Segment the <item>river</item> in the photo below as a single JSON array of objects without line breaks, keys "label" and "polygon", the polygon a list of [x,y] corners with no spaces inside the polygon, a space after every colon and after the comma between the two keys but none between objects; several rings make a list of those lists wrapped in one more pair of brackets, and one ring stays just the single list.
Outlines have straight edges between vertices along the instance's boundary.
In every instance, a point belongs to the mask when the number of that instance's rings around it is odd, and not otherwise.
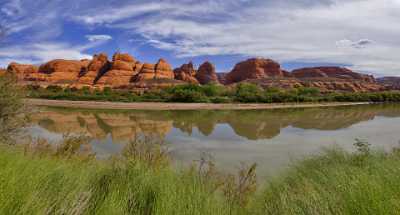
[{"label": "river", "polygon": [[346,150],[354,150],[354,144],[356,139],[369,142],[373,148],[387,150],[399,146],[400,134],[400,104],[382,104],[380,105],[365,105],[342,107],[308,108],[300,109],[216,111],[205,110],[189,111],[120,111],[88,110],[57,108],[41,108],[31,118],[31,122],[28,128],[29,135],[35,138],[44,138],[55,143],[62,139],[64,134],[80,134],[90,137],[91,150],[101,159],[120,153],[128,142],[144,137],[149,140],[162,141],[178,165],[186,165],[198,159],[204,153],[211,155],[220,169],[227,172],[234,171],[242,163],[258,163],[258,174],[262,176],[274,175],[286,168],[292,163],[299,159],[321,153],[325,148],[340,147]]}]

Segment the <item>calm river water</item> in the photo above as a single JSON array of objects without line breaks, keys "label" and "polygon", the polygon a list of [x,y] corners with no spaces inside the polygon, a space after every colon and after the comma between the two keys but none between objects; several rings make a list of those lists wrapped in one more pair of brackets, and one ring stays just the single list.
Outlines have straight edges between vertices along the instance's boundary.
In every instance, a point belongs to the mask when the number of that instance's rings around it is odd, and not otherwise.
[{"label": "calm river water", "polygon": [[202,153],[212,154],[219,168],[226,171],[235,170],[241,162],[258,164],[258,172],[261,176],[275,174],[282,170],[297,159],[319,153],[325,148],[339,146],[347,150],[354,150],[353,144],[356,138],[367,141],[375,148],[382,149],[388,149],[399,146],[400,134],[400,104],[389,104],[387,105],[370,105],[346,107],[241,111],[110,111],[43,108],[32,117],[32,122],[28,130],[31,136],[45,138],[51,141],[60,141],[65,133],[74,134],[83,134],[89,136],[91,140],[91,148],[99,158],[104,158],[122,151],[127,142],[143,137],[164,141],[177,163],[186,164],[198,159]]}]

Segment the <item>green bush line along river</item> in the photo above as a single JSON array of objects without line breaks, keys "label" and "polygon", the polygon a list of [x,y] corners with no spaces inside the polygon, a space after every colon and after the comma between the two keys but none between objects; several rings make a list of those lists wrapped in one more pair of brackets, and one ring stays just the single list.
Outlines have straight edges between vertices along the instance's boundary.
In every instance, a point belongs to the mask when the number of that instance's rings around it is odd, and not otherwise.
[{"label": "green bush line along river", "polygon": [[113,90],[109,88],[102,90],[92,90],[88,88],[77,89],[75,88],[63,88],[56,86],[49,86],[46,88],[28,86],[28,97],[35,98],[62,100],[87,101],[135,102],[170,102],[193,103],[288,103],[311,102],[400,102],[400,92],[396,91],[374,92],[369,93],[365,92],[354,93],[346,92],[321,93],[317,88],[298,88],[287,90],[272,88],[263,89],[253,84],[243,83],[233,87],[226,87],[212,84],[200,86],[196,85],[181,85],[164,89],[147,91],[142,93],[137,93],[126,90]]}]

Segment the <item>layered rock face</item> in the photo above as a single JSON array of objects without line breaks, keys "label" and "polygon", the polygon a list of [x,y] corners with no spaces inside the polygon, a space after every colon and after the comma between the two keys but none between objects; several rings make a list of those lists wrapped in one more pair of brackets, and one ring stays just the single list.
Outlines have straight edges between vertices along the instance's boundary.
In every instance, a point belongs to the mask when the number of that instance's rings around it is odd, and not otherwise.
[{"label": "layered rock face", "polygon": [[281,69],[280,64],[272,60],[268,59],[253,58],[242,62],[238,63],[231,72],[227,74],[226,78],[226,84],[229,84],[251,79],[259,79],[271,77],[284,77],[288,74]]},{"label": "layered rock face", "polygon": [[218,77],[216,73],[216,71],[214,65],[209,62],[205,62],[199,67],[198,71],[195,76],[199,83],[205,85],[203,84],[214,83],[219,83]]},{"label": "layered rock face", "polygon": [[110,70],[105,72],[99,79],[96,83],[97,85],[117,87],[120,87],[129,85],[134,75],[138,73],[136,69],[136,65],[137,61],[131,56],[128,54],[124,54],[116,53],[113,57],[113,61],[112,61]]},{"label": "layered rock face", "polygon": [[389,89],[394,90],[400,90],[400,77],[385,77],[381,78],[378,78],[377,81],[379,83],[382,85],[383,85]]},{"label": "layered rock face", "polygon": [[47,63],[39,67],[39,73],[44,74],[49,76],[46,79],[48,82],[56,84],[72,84],[77,82],[79,78],[79,74],[87,69],[87,62],[85,61],[63,60],[57,59],[59,60],[54,60]]},{"label": "layered rock face", "polygon": [[135,79],[135,81],[140,82],[142,81],[155,79],[155,66],[154,64],[144,63],[139,73]]},{"label": "layered rock face", "polygon": [[377,83],[373,76],[365,75],[357,73],[345,68],[337,67],[320,67],[299,69],[289,72],[282,70],[280,66],[277,62],[267,59],[250,59],[236,65],[232,71],[225,76],[225,83],[228,84],[238,83],[244,81],[256,84],[266,88],[269,87],[275,87],[287,89],[299,87],[310,87],[317,88],[322,92],[342,91],[347,92],[361,92],[380,91],[385,89],[383,86]]},{"label": "layered rock face", "polygon": [[172,80],[174,79],[174,74],[171,65],[167,63],[165,59],[160,59],[155,65],[153,64],[146,63],[142,66],[140,71],[137,75],[135,79],[136,81],[140,82],[148,80],[157,80],[161,79]]},{"label": "layered rock face", "polygon": [[358,92],[362,92],[379,91],[384,90],[383,86],[377,83],[373,76],[366,75],[354,72],[346,68],[336,67],[316,67],[312,68],[307,68],[299,69],[292,71],[292,76],[300,80],[303,85],[307,87],[313,87],[318,88],[322,91],[328,91],[326,92],[335,91]]},{"label": "layered rock face", "polygon": [[187,63],[189,64],[184,64],[180,67],[174,70],[175,79],[180,80],[193,84],[199,84],[199,83],[195,76],[196,76],[196,71],[192,62]]},{"label": "layered rock face", "polygon": [[246,80],[246,82],[256,84],[264,88],[273,88],[290,89],[302,87],[315,88],[319,89],[322,92],[332,92],[336,91],[343,92],[375,92],[385,90],[386,88],[380,84],[354,80],[333,78],[304,78],[300,79],[291,77],[286,78],[282,77],[280,78],[272,78],[256,79]]},{"label": "layered rock face", "polygon": [[171,65],[166,62],[166,60],[162,59],[161,58],[155,66],[155,78],[158,79],[174,79],[174,74]]},{"label": "layered rock face", "polygon": [[79,76],[78,84],[84,85],[88,85],[89,86],[95,84],[102,75],[103,74],[110,68],[110,62],[109,62],[107,54],[102,53],[98,55],[94,55],[93,58],[88,64],[86,71],[83,71]]},{"label": "layered rock face", "polygon": [[359,73],[356,73],[346,68],[336,67],[316,67],[312,68],[307,68],[299,69],[292,71],[292,75],[297,78],[334,78],[343,79],[354,80],[363,81],[371,83],[375,83],[375,81],[374,77],[368,75],[364,75]]}]

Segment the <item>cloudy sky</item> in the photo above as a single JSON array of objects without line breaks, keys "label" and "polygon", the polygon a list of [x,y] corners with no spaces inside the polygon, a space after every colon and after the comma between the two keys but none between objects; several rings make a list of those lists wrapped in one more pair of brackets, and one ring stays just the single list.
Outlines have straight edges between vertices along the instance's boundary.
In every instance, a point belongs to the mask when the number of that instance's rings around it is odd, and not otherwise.
[{"label": "cloudy sky", "polygon": [[5,66],[11,61],[37,64],[56,58],[75,59],[90,58],[93,53],[106,52],[111,56],[114,51],[128,52],[141,61],[154,62],[161,57],[166,58],[174,67],[191,60],[198,64],[207,59],[215,63],[219,72],[229,71],[235,63],[250,57],[262,57],[271,58],[281,62],[284,68],[291,69],[306,66],[331,65],[345,66],[355,70],[379,76],[388,75],[400,76],[400,0],[157,0],[4,0],[0,0],[0,26],[6,30],[0,31],[0,66]]}]

